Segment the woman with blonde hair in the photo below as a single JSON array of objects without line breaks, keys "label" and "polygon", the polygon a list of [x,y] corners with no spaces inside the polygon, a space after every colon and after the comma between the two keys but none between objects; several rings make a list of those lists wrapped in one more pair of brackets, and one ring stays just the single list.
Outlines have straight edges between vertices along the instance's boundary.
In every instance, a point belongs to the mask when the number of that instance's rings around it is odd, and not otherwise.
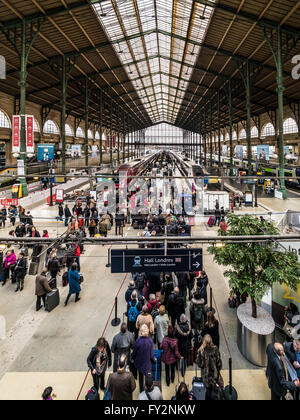
[{"label": "woman with blonde hair", "polygon": [[159,315],[155,317],[154,325],[155,331],[156,329],[158,349],[160,349],[160,346],[163,340],[167,335],[168,334],[169,318],[166,312],[166,308],[163,304],[159,309]]},{"label": "woman with blonde hair", "polygon": [[141,327],[145,325],[148,327],[150,335],[153,336],[154,334],[154,325],[153,320],[151,314],[149,314],[149,310],[147,305],[144,305],[142,309],[142,313],[138,316],[136,323],[136,328],[139,332],[139,337],[141,334]]},{"label": "woman with blonde hair", "polygon": [[213,343],[211,336],[207,334],[204,337],[202,346],[199,348],[196,361],[198,365],[201,370],[201,374],[202,378],[207,390],[211,390],[219,382],[220,378],[220,372],[222,368],[222,362],[219,350]]},{"label": "woman with blonde hair", "polygon": [[214,345],[218,347],[219,349],[220,343],[219,327],[219,323],[218,321],[215,317],[213,313],[214,312],[209,311],[207,314],[207,322],[205,323],[203,331],[202,330],[201,334],[203,338],[207,334],[211,336]]}]

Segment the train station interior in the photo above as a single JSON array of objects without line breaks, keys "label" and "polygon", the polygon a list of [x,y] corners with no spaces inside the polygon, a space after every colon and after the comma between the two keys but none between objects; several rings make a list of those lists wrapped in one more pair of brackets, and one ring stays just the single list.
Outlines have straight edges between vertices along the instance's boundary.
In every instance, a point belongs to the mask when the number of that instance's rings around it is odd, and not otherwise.
[{"label": "train station interior", "polygon": [[300,0],[95,0],[0,0],[0,400],[107,400],[175,400],[195,402],[199,400],[299,400],[300,390]]}]

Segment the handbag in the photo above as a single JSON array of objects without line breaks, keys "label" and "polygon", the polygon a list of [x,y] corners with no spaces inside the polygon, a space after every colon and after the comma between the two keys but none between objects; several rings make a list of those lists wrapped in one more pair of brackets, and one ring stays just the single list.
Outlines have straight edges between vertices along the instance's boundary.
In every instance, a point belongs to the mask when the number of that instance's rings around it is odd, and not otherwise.
[{"label": "handbag", "polygon": [[108,390],[107,387],[104,392],[103,400],[106,401],[112,400],[111,399],[111,394]]}]

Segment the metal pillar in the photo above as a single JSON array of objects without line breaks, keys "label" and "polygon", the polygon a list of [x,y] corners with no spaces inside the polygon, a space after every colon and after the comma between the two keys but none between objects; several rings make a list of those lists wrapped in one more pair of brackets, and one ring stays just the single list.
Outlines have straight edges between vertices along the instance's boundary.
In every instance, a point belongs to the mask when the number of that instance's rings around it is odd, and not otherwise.
[{"label": "metal pillar", "polygon": [[229,112],[229,130],[230,150],[230,176],[233,176],[233,116],[232,97],[232,90],[231,81],[229,81],[228,92]]},{"label": "metal pillar", "polygon": [[247,59],[246,68],[246,92],[247,114],[247,125],[246,129],[247,133],[247,149],[248,169],[248,175],[252,175],[252,155],[251,134],[251,94],[250,75],[249,62]]},{"label": "metal pillar", "polygon": [[218,116],[217,115],[218,121],[218,164],[219,172],[220,174],[221,164],[221,135],[220,112],[220,94],[218,90],[217,110]]},{"label": "metal pillar", "polygon": [[117,131],[117,155],[118,165],[120,162],[120,130],[121,124],[120,113],[120,109],[118,106],[117,115],[118,128]]},{"label": "metal pillar", "polygon": [[89,165],[89,152],[88,145],[89,139],[88,140],[89,121],[89,98],[90,94],[89,89],[89,82],[87,77],[86,76],[85,85],[85,166],[88,167]]},{"label": "metal pillar", "polygon": [[206,111],[204,108],[204,132],[203,136],[204,146],[204,167],[208,166],[207,165],[207,134],[207,130],[206,115]]},{"label": "metal pillar", "polygon": [[[20,72],[20,79],[19,83],[20,91],[20,105],[19,103],[21,120],[20,145],[20,157],[24,162],[24,175],[27,176],[27,165],[26,142],[26,128],[25,124],[26,104],[26,97],[27,71],[27,67],[29,55],[36,38],[42,27],[44,20],[41,20],[38,24],[38,29],[34,31],[31,25],[31,32],[30,43],[27,49],[27,24],[24,19],[22,23],[21,42],[21,49]],[[28,195],[28,190],[26,178],[20,178],[20,182],[22,185],[23,195]],[[16,36],[13,44],[15,47],[16,51],[18,51]]]},{"label": "metal pillar", "polygon": [[210,100],[210,166],[212,169],[213,163],[213,135],[212,128],[213,124],[212,115],[212,103]]},{"label": "metal pillar", "polygon": [[63,56],[62,61],[62,102],[61,123],[61,128],[62,150],[62,172],[65,176],[66,172],[66,134],[65,129],[66,121],[66,117],[67,95],[67,86],[66,65],[66,58],[67,57]]},{"label": "metal pillar", "polygon": [[[278,103],[278,129],[279,137],[278,135],[279,158],[279,177],[284,177],[284,138],[283,129],[284,107],[283,94],[285,90],[283,79],[282,47],[283,36],[282,31],[279,24],[276,31],[277,39],[277,47],[273,35],[273,30],[272,28],[268,34],[268,29],[262,25],[263,33],[265,38],[268,43],[274,58],[277,70],[277,81]],[[283,199],[287,199],[287,192],[284,179],[280,179],[281,187],[280,191],[282,191]],[[285,47],[287,55],[291,51],[294,46],[290,46],[287,38]]]},{"label": "metal pillar", "polygon": [[111,98],[110,103],[110,140],[109,144],[110,148],[110,161],[111,167],[113,164],[113,138],[112,129],[113,111],[113,103]]},{"label": "metal pillar", "polygon": [[126,119],[124,111],[123,113],[123,151],[122,160],[123,164],[125,161],[126,153],[125,149],[126,151]]},{"label": "metal pillar", "polygon": [[[285,90],[283,82],[283,76],[282,53],[282,36],[281,29],[278,25],[277,34],[277,40],[278,44],[277,53],[277,68],[278,100],[278,121],[279,135],[278,139],[279,147],[279,166],[280,164],[279,173],[279,177],[284,177],[285,172],[284,171],[284,138],[283,123],[284,113],[283,94]],[[281,179],[281,190],[284,199],[287,199],[287,192],[284,179]]]},{"label": "metal pillar", "polygon": [[103,96],[102,91],[100,91],[99,106],[99,111],[100,129],[99,127],[100,133],[100,163],[99,161],[101,167],[103,163],[103,139],[102,141],[103,133]]}]

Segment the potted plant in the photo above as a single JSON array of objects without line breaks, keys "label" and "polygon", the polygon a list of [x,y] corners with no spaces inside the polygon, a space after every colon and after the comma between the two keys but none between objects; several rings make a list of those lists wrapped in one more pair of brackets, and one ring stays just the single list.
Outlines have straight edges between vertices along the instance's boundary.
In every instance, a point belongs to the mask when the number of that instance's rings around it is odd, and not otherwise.
[{"label": "potted plant", "polygon": [[[220,265],[228,267],[224,274],[229,280],[229,286],[232,291],[237,291],[241,294],[246,293],[251,300],[251,319],[247,319],[246,326],[257,334],[260,330],[265,333],[265,325],[271,320],[270,325],[275,324],[272,318],[260,307],[258,311],[258,304],[270,289],[274,283],[286,284],[291,290],[296,290],[299,284],[300,272],[300,266],[297,255],[292,252],[278,252],[274,246],[274,241],[270,240],[262,240],[262,242],[248,242],[228,243],[223,247],[220,248],[212,246],[207,249],[214,256],[214,260]],[[236,216],[238,215],[229,215],[227,220],[228,224],[228,229],[226,233],[222,232],[222,236],[249,236],[278,235],[279,232],[274,223],[252,215]],[[244,316],[247,308],[245,303],[242,308],[238,310],[238,319],[240,313],[244,310]],[[242,316],[242,324],[246,317]],[[243,344],[248,340],[243,339]],[[258,329],[259,322],[262,324]],[[240,336],[238,340],[242,341]]]}]

